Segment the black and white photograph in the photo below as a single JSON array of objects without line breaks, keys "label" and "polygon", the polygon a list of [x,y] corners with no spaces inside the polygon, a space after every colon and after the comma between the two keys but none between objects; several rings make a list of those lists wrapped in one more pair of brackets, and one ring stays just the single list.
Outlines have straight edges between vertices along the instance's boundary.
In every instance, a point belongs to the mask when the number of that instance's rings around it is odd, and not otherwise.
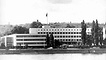
[{"label": "black and white photograph", "polygon": [[106,0],[0,0],[0,60],[106,60]]}]

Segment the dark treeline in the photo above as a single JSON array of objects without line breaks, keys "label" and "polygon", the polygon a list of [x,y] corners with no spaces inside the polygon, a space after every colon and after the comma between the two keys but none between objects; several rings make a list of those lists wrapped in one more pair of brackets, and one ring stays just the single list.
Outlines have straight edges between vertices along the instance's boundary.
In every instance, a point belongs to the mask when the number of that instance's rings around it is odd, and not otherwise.
[{"label": "dark treeline", "polygon": [[0,25],[0,36],[8,35],[13,34],[28,34],[29,32],[29,28],[41,28],[43,24],[37,20],[38,21],[35,21],[29,24],[25,24],[17,25],[13,26],[15,25]]},{"label": "dark treeline", "polygon": [[87,34],[86,31],[87,26],[84,20],[83,21],[82,23],[81,21],[81,27],[82,29],[81,34],[82,44],[85,45],[94,46],[98,47],[106,44],[106,42],[105,44],[106,39],[103,40],[103,30],[102,32],[103,28],[104,27],[100,27],[99,23],[98,25],[98,21],[97,18],[95,22],[94,20],[92,23],[91,32],[91,34]]}]

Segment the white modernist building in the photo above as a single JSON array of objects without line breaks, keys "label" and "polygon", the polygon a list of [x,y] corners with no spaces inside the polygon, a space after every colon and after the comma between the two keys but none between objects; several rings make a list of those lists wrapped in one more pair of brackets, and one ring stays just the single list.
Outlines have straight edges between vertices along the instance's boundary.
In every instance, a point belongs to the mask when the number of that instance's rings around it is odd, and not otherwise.
[{"label": "white modernist building", "polygon": [[6,36],[2,37],[1,38],[1,43],[5,45],[6,47],[11,46],[9,47],[16,46],[24,46],[28,45],[30,47],[37,47],[35,46],[40,47],[45,47],[46,46],[45,42],[46,38],[46,35],[42,34],[44,35],[41,34],[37,35],[39,34],[34,35],[36,34],[13,34],[11,35]]},{"label": "white modernist building", "polygon": [[[29,34],[14,34],[6,36],[1,37],[1,43],[5,45],[6,47],[9,46],[23,46],[27,45],[31,47],[31,46],[36,47],[41,47],[41,46],[45,47],[46,46],[46,42],[45,44],[46,40],[46,36],[48,32],[50,36],[51,33],[53,33],[54,39],[57,40],[61,41],[64,43],[62,44],[80,45],[82,44],[81,35],[81,30],[83,29],[79,28],[53,28],[47,27],[45,28],[30,28],[29,30]],[[87,34],[90,35],[91,35],[91,28],[87,28],[86,31]],[[103,27],[103,36],[104,40],[106,36],[105,33],[106,35],[105,30]]]},{"label": "white modernist building", "polygon": [[[55,40],[59,40],[63,42],[65,44],[70,44],[81,45],[82,44],[81,35],[81,30],[83,29],[79,28],[30,28],[29,31],[30,34],[45,34],[50,33],[48,34],[53,33],[54,38]],[[87,28],[86,31],[87,35],[91,35],[91,28]],[[106,36],[105,29],[106,28],[103,28],[103,38],[104,40]]]},{"label": "white modernist building", "polygon": [[[79,45],[82,44],[81,35],[81,28],[30,28],[29,31],[30,34],[45,34],[49,33],[50,35],[52,32],[55,40],[59,40],[63,42],[63,44],[73,44],[77,45],[75,44]],[[86,33],[87,31],[87,34],[91,35],[91,28],[87,28]]]}]

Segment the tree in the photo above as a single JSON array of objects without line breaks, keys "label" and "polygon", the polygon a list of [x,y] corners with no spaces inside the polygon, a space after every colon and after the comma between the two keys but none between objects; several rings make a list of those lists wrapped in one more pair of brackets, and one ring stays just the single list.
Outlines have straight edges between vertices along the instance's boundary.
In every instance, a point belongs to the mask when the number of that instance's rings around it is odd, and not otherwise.
[{"label": "tree", "polygon": [[95,34],[96,46],[98,46],[99,40],[99,31],[98,20],[96,18],[95,30]]},{"label": "tree", "polygon": [[81,21],[81,26],[82,30],[81,33],[81,37],[83,45],[86,45],[86,25],[84,21],[84,19],[82,23]]},{"label": "tree", "polygon": [[92,29],[91,30],[93,43],[95,46],[99,46],[99,42],[101,46],[102,45],[103,39],[103,34],[102,29],[104,28],[99,27],[98,20],[96,18],[96,24],[94,20],[92,24]]},{"label": "tree", "polygon": [[99,40],[101,47],[103,43],[103,28],[100,28],[99,26]]},{"label": "tree", "polygon": [[31,23],[30,27],[33,28],[42,28],[42,23],[37,20],[37,22],[35,21]]},{"label": "tree", "polygon": [[28,44],[25,44],[25,48],[27,49],[28,48]]},{"label": "tree", "polygon": [[55,47],[58,48],[61,44],[61,42],[59,40],[55,40]]},{"label": "tree", "polygon": [[47,47],[51,47],[50,46],[49,34],[47,33],[46,37],[46,41]]},{"label": "tree", "polygon": [[29,29],[25,27],[20,26],[16,26],[11,30],[11,34],[22,34],[30,32],[29,31]]},{"label": "tree", "polygon": [[95,21],[93,21],[92,26],[91,32],[92,36],[92,42],[95,46],[96,43],[95,38]]},{"label": "tree", "polygon": [[5,44],[3,43],[1,43],[1,48],[5,48]]},{"label": "tree", "polygon": [[92,44],[92,39],[91,35],[87,35],[87,39],[86,37],[87,41],[87,45],[91,46]]},{"label": "tree", "polygon": [[53,33],[51,33],[50,36],[50,47],[54,47],[55,45],[54,44],[54,40]]},{"label": "tree", "polygon": [[106,37],[103,41],[103,43],[106,47]]}]

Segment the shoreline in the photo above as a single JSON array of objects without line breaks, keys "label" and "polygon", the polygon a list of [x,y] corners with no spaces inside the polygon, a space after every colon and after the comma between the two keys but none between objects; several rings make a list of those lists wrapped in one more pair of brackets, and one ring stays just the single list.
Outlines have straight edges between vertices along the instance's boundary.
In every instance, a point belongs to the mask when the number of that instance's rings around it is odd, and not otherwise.
[{"label": "shoreline", "polygon": [[85,54],[101,54],[106,53],[106,49],[28,49],[30,50],[26,49],[19,49],[17,50],[0,50],[0,55],[5,54],[74,54],[78,53]]}]

